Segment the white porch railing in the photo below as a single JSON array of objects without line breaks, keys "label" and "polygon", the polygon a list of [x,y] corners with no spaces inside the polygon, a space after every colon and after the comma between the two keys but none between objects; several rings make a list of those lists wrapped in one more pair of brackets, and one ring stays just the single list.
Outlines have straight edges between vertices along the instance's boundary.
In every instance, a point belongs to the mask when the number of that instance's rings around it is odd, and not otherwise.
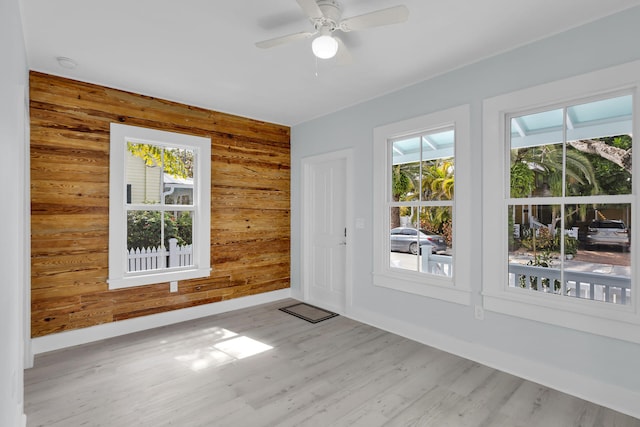
[{"label": "white porch railing", "polygon": [[452,257],[447,255],[441,255],[433,254],[431,250],[431,245],[426,245],[421,245],[422,263],[422,272],[429,273],[436,275],[451,277],[453,273],[452,264]]},{"label": "white porch railing", "polygon": [[128,250],[128,272],[133,272],[158,269],[169,267],[176,267],[193,265],[192,249],[192,245],[178,246],[175,238],[169,239],[169,251],[161,247],[153,248],[139,248]]},{"label": "white porch railing", "polygon": [[630,302],[631,292],[631,281],[629,277],[616,275],[591,272],[583,272],[564,270],[564,277],[565,285],[562,286],[561,270],[550,268],[518,264],[509,264],[509,287],[520,287],[541,292],[561,294],[574,297],[621,304],[626,304]]}]

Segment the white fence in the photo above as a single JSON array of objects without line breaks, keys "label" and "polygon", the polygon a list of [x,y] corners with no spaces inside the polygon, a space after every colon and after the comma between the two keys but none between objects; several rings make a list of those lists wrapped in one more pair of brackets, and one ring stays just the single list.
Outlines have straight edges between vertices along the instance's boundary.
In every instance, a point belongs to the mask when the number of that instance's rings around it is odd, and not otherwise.
[{"label": "white fence", "polygon": [[128,250],[128,266],[127,271],[132,272],[159,269],[170,267],[176,267],[193,265],[193,259],[192,254],[193,252],[192,245],[178,246],[175,238],[169,239],[169,251],[161,247],[153,248],[139,248]]},{"label": "white fence", "polygon": [[629,277],[610,274],[564,270],[564,284],[562,284],[561,271],[558,269],[509,263],[509,287],[520,287],[541,292],[550,292],[575,297],[627,305],[630,301],[631,291],[631,281]]},{"label": "white fence", "polygon": [[424,272],[442,276],[452,277],[453,274],[452,257],[447,255],[442,255],[432,254],[431,245],[421,245],[422,263],[421,271]]}]

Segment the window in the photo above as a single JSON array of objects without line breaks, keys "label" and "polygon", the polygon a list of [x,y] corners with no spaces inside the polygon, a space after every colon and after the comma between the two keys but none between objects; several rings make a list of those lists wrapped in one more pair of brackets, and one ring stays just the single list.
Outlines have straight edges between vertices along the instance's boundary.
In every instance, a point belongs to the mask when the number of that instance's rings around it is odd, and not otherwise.
[{"label": "window", "polygon": [[109,285],[110,289],[181,280],[209,276],[210,267],[210,139],[206,138],[111,123],[110,162],[109,259]]},{"label": "window", "polygon": [[[638,340],[638,334],[630,332],[638,319],[637,275],[631,233],[638,221],[636,202],[637,181],[631,163],[633,135],[637,120],[637,64],[601,71],[486,100],[484,104],[484,235],[494,237],[483,242],[485,257],[483,288],[485,308],[527,318],[624,339]],[[498,168],[486,168],[488,163],[502,166]]]},{"label": "window", "polygon": [[390,267],[395,268],[448,277],[452,276],[452,255],[453,251],[452,230],[455,168],[454,159],[454,129],[446,128],[398,138],[387,142],[391,160],[388,184],[390,188],[391,200],[388,201],[390,225]]},{"label": "window", "polygon": [[509,286],[562,296],[580,298],[616,304],[629,304],[631,300],[631,260],[629,252],[630,240],[625,223],[629,223],[632,213],[631,185],[632,181],[630,155],[632,148],[632,94],[605,98],[524,115],[519,114],[509,119],[510,127],[510,195],[508,205]]},{"label": "window", "polygon": [[470,192],[469,106],[462,106],[374,129],[375,176],[374,211],[375,254],[374,283],[377,285],[465,304],[470,304],[468,269],[456,268],[457,261],[468,256],[469,245],[459,244],[469,238],[470,197],[466,197]]}]

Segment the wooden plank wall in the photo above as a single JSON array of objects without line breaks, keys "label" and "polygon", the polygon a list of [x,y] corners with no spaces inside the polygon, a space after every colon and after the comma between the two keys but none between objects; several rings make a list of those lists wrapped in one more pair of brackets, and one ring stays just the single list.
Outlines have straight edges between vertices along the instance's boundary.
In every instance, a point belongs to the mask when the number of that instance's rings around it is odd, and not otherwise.
[{"label": "wooden plank wall", "polygon": [[[35,72],[30,72],[31,151],[31,200],[32,336],[36,337],[121,320],[285,288],[290,285],[290,128]],[[211,258],[213,271],[210,278],[179,282],[179,293],[170,293],[168,283],[108,291],[109,126],[111,121],[208,137],[212,138],[211,179]]]}]

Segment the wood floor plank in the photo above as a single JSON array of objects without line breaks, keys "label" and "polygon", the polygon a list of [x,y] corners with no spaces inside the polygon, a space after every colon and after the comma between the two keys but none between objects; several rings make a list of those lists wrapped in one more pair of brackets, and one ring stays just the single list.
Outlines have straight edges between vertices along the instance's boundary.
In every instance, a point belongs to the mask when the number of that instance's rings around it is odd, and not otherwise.
[{"label": "wood floor plank", "polygon": [[569,426],[594,427],[607,426],[640,427],[640,420],[438,350],[341,316],[313,324],[277,310],[296,301],[285,300],[57,351],[37,356],[34,368],[25,371],[25,409],[28,427],[123,426],[204,426],[276,426],[280,427],[307,426],[407,426],[504,427]]}]

